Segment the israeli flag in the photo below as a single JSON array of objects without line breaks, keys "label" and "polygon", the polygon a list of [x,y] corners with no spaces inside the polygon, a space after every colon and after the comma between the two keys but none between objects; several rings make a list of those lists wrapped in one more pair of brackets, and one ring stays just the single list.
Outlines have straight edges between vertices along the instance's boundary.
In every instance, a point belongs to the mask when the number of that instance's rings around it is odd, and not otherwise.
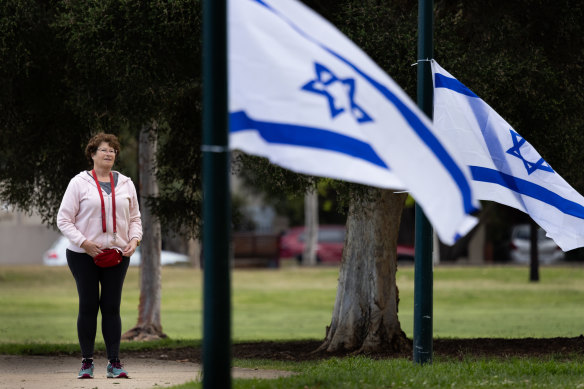
[{"label": "israeli flag", "polygon": [[469,89],[433,61],[432,66],[434,85],[434,124],[437,130],[447,135],[455,142],[472,174],[472,187],[479,199],[493,201],[513,207],[526,213],[565,251],[584,246],[584,198],[565,181],[540,155],[536,150],[495,111]]},{"label": "israeli flag", "polygon": [[407,189],[421,206],[442,241],[448,245],[467,232],[478,222],[471,214],[478,209],[479,203],[473,196],[470,184],[470,174],[443,137],[434,131],[432,124],[399,86],[353,43],[324,19],[299,2],[292,0],[228,0],[228,43],[230,148],[265,157],[273,163],[297,172],[349,181],[384,188]]}]

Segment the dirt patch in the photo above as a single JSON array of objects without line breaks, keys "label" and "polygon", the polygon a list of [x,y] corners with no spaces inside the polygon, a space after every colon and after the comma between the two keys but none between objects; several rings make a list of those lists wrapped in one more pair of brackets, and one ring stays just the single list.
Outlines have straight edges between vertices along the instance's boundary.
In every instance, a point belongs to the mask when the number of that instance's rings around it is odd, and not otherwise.
[{"label": "dirt patch", "polygon": [[[490,338],[456,339],[435,339],[433,343],[434,356],[460,357],[507,357],[511,356],[530,357],[559,356],[563,355],[584,354],[584,336],[570,338],[530,338],[512,339]],[[351,351],[331,353],[323,351],[317,353],[313,352],[320,346],[321,341],[309,340],[307,341],[268,342],[259,342],[237,343],[232,346],[232,354],[234,358],[278,360],[287,361],[305,361],[316,360],[353,355]],[[131,352],[125,351],[123,353],[142,358],[167,359],[177,361],[186,361],[200,363],[202,358],[202,352],[201,348],[186,347],[188,348],[165,349]],[[400,358],[412,358],[411,353],[379,352],[368,356],[379,359]]]}]

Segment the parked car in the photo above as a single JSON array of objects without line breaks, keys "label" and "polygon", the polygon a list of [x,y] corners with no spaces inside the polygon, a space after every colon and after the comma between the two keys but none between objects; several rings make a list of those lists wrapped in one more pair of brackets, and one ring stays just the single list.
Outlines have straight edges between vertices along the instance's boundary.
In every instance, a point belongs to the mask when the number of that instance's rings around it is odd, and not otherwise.
[{"label": "parked car", "polygon": [[[43,255],[43,264],[47,266],[63,266],[67,265],[66,254],[66,249],[69,244],[68,239],[61,235]],[[161,265],[178,265],[182,264],[184,265],[189,263],[189,256],[171,251],[161,250]],[[139,266],[141,261],[140,247],[138,247],[135,253],[130,257],[130,266]]]},{"label": "parked car", "polygon": [[[317,262],[330,263],[341,262],[342,254],[346,230],[344,225],[320,225],[318,231]],[[298,227],[294,227],[287,231],[282,237],[280,243],[280,258],[296,258],[300,263],[304,249],[306,237],[304,225]]]},{"label": "parked car", "polygon": [[415,257],[415,247],[412,245],[406,245],[398,243],[397,248],[397,260],[400,261],[409,261],[413,262]]},{"label": "parked car", "polygon": [[[525,264],[530,262],[530,224],[522,224],[513,227],[511,235],[510,250],[510,257],[513,263],[518,263]],[[544,264],[551,264],[564,260],[565,254],[552,239],[547,237],[544,230],[538,227],[537,235],[538,239],[537,246],[538,244],[539,263]]]},{"label": "parked car", "polygon": [[[317,253],[317,262],[328,263],[341,263],[346,231],[345,225],[321,225],[319,227]],[[280,258],[296,258],[300,263],[302,256],[305,243],[305,227],[301,226],[292,228],[282,236],[280,244]],[[398,245],[397,252],[398,260],[414,260],[414,247],[405,245]]]}]

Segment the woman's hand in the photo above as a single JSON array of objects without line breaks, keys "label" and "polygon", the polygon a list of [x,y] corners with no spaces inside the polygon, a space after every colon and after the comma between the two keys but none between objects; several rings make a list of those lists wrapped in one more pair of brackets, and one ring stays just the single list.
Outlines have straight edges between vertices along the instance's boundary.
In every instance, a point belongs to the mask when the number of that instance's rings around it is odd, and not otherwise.
[{"label": "woman's hand", "polygon": [[129,258],[135,252],[138,243],[136,239],[133,239],[124,247],[122,255]]},{"label": "woman's hand", "polygon": [[94,242],[89,240],[85,240],[81,245],[81,248],[83,248],[87,254],[91,256],[93,258],[99,254],[102,253],[101,246],[100,244]]}]

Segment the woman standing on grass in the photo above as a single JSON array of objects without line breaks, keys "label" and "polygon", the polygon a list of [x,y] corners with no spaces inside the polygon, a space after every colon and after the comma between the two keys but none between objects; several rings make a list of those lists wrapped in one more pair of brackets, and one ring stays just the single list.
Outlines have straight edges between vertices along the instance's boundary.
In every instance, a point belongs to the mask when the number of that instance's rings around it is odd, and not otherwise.
[{"label": "woman standing on grass", "polygon": [[[130,178],[112,170],[116,157],[121,149],[116,135],[99,133],[90,140],[85,149],[86,156],[93,167],[92,171],[82,171],[71,180],[65,193],[57,217],[57,224],[62,233],[70,242],[66,254],[68,265],[76,282],[79,299],[79,310],[77,322],[77,332],[83,359],[78,378],[93,378],[93,356],[96,333],[98,311],[101,310],[102,322],[102,332],[109,362],[106,371],[107,378],[128,378],[128,374],[122,367],[119,357],[119,352],[121,337],[121,324],[120,309],[122,289],[131,256],[135,251],[142,238],[142,227],[135,186]],[[115,265],[106,268],[94,258],[108,249],[117,249],[117,253],[112,251]]]}]

